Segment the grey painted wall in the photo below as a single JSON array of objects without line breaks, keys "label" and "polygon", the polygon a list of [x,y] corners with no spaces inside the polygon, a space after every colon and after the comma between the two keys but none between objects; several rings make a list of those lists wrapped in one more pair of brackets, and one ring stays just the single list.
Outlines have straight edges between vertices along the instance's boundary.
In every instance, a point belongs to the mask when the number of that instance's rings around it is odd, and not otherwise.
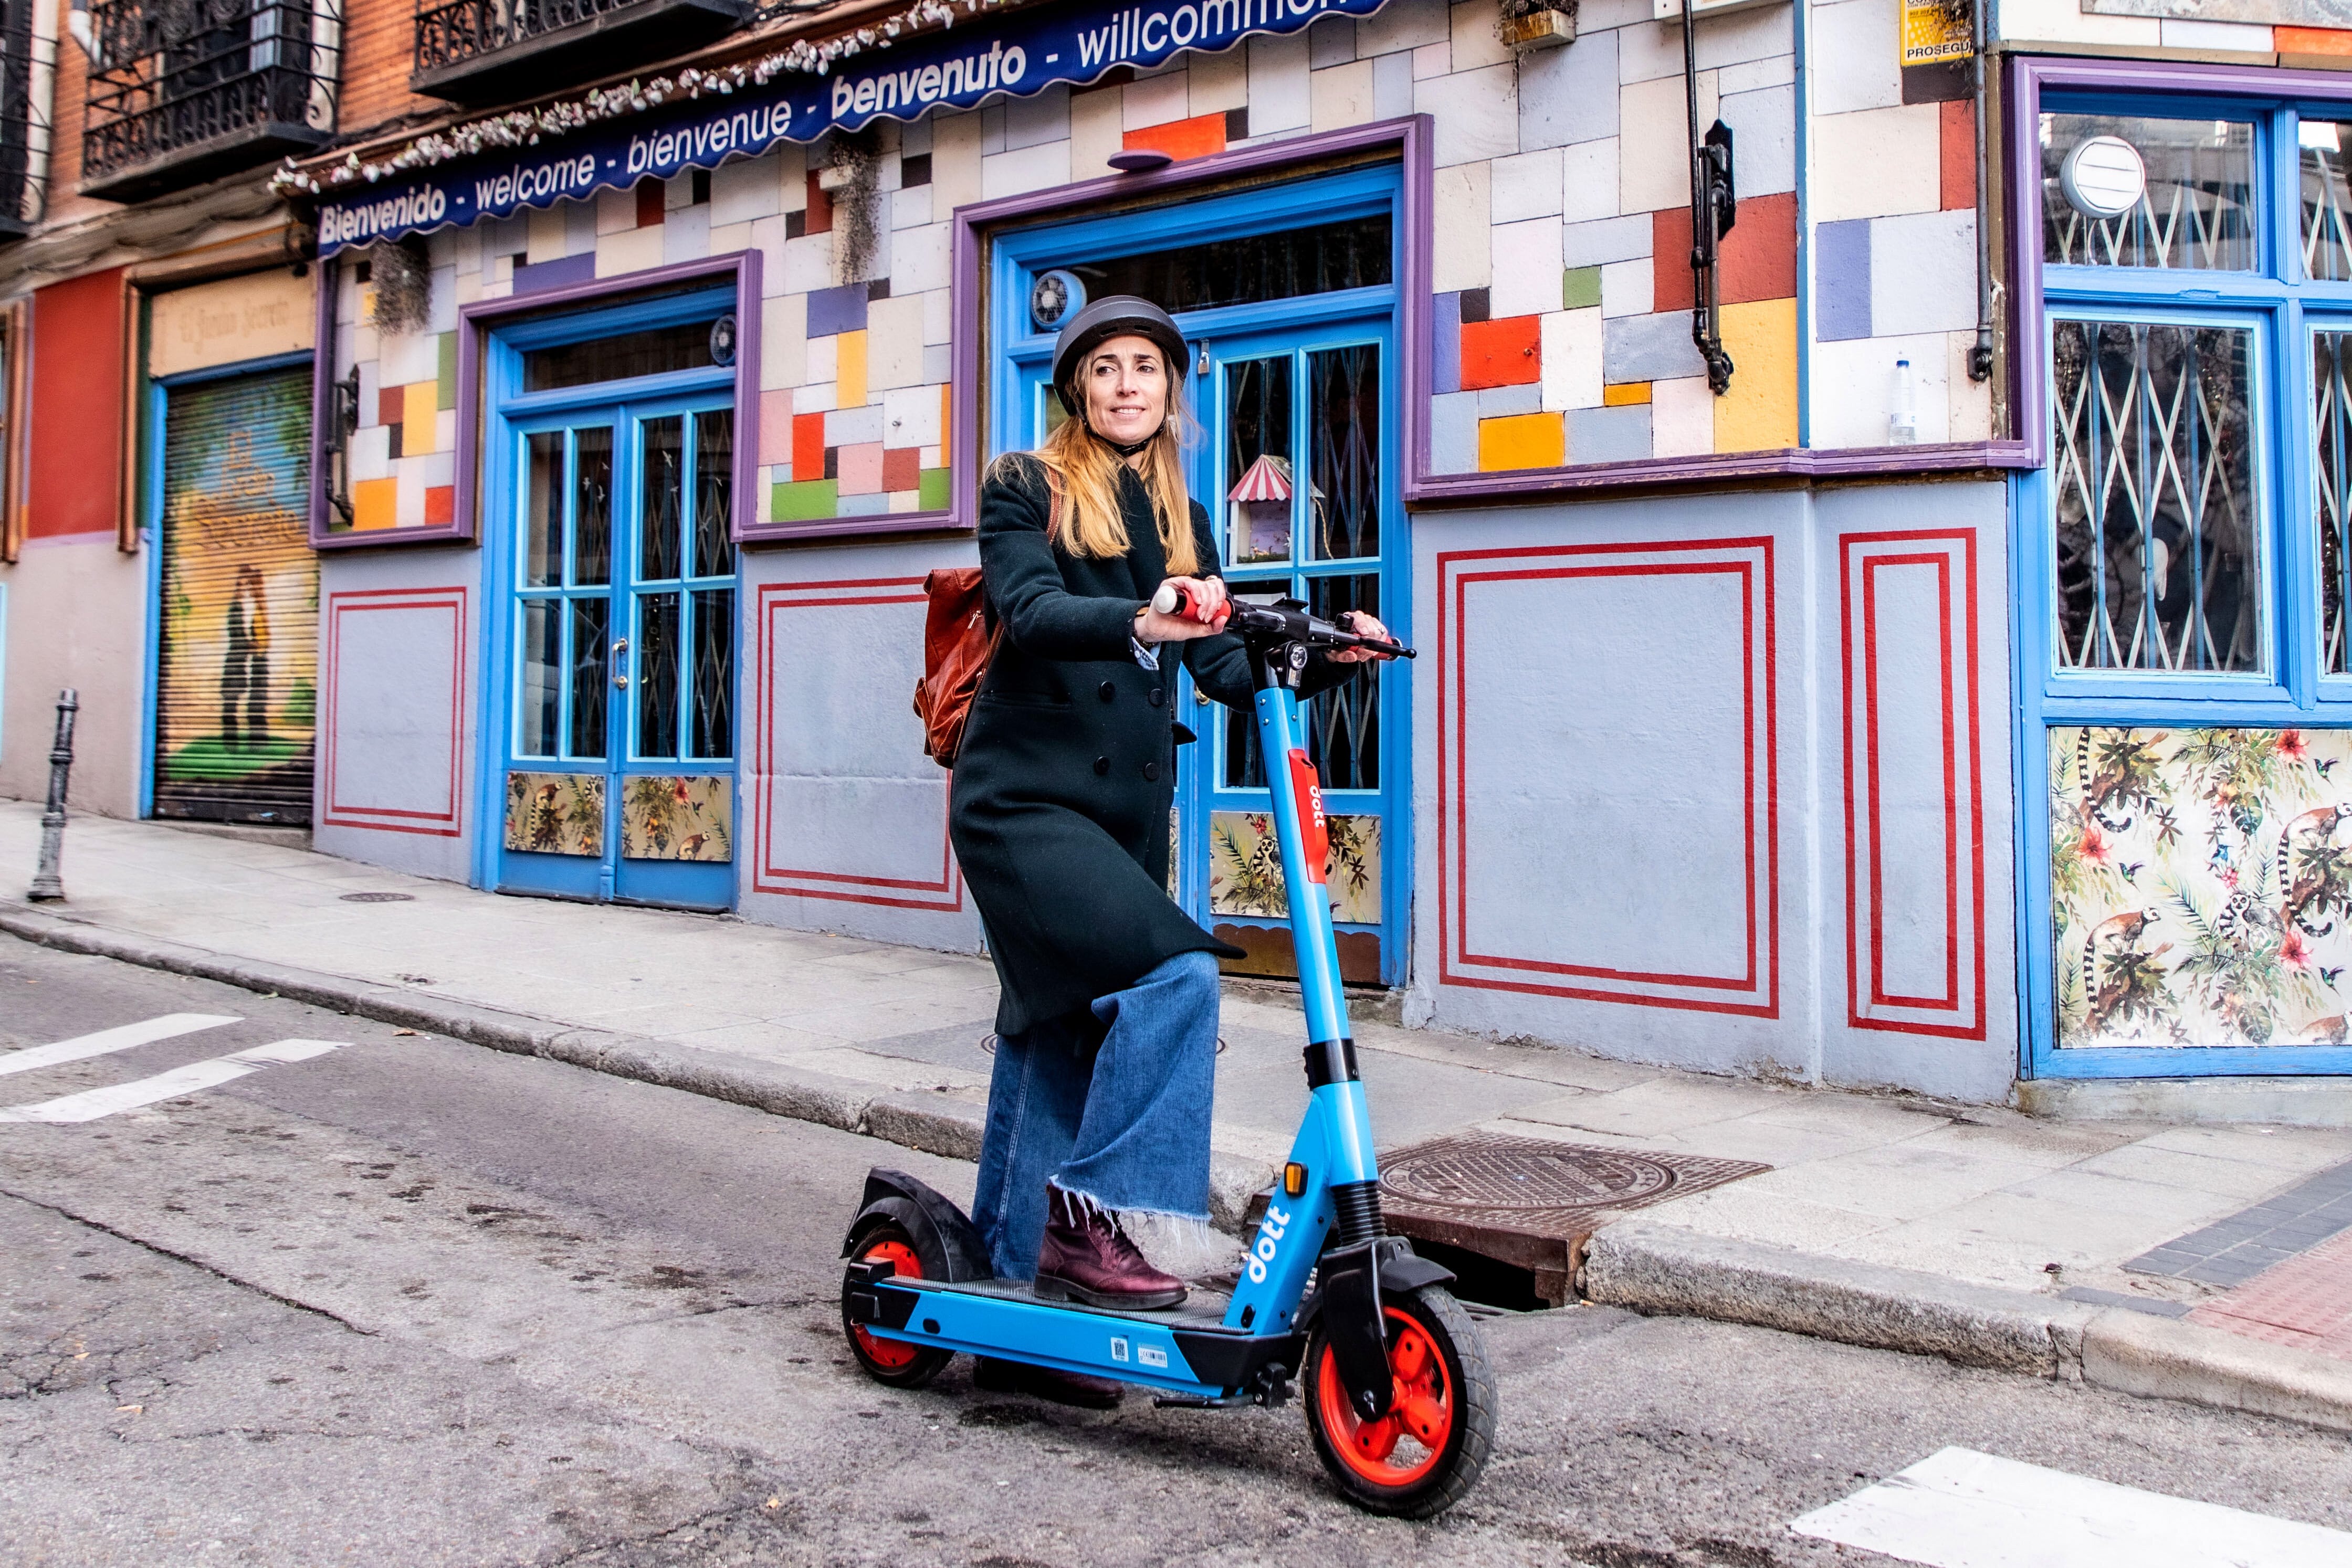
[{"label": "grey painted wall", "polygon": [[[1898,1085],[1976,1100],[2005,1096],[2017,1053],[2011,917],[2004,489],[1993,483],[1695,497],[1420,516],[1415,518],[1415,732],[1416,905],[1409,1020],[1561,1041],[1621,1057],[1811,1081]],[[1847,831],[1850,773],[1857,830]]]},{"label": "grey painted wall", "polygon": [[477,712],[485,653],[480,622],[482,553],[469,545],[320,555],[320,709],[313,842],[321,851],[417,874],[469,881],[475,833],[500,826],[478,821],[473,792],[481,753]]},{"label": "grey painted wall", "polygon": [[946,842],[947,772],[927,759],[910,697],[922,671],[925,574],[934,568],[976,563],[976,548],[966,539],[748,552],[743,560],[743,741],[738,833],[740,911],[746,919],[956,951],[978,950],[981,928]]}]

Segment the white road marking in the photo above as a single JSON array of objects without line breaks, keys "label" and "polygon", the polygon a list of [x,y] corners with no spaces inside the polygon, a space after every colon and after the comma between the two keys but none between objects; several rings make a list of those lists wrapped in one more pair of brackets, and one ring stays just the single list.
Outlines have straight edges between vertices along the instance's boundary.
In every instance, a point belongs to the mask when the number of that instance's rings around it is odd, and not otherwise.
[{"label": "white road marking", "polygon": [[79,1123],[213,1088],[268,1066],[303,1061],[332,1051],[342,1043],[306,1040],[285,1040],[186,1065],[147,1078],[20,1106],[0,1108],[0,1122]]},{"label": "white road marking", "polygon": [[0,1075],[32,1070],[116,1051],[242,1020],[231,1016],[175,1013],[43,1046],[0,1055]]},{"label": "white road marking", "polygon": [[1790,1522],[1791,1531],[1937,1568],[2344,1568],[2352,1563],[2352,1533],[2125,1487],[1958,1448],[1948,1448],[1876,1485]]}]

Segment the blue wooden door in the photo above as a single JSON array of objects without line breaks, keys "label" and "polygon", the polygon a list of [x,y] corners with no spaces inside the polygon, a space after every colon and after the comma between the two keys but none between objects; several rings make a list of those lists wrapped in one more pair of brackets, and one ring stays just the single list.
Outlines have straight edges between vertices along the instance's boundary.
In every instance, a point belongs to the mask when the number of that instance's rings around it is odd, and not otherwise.
[{"label": "blue wooden door", "polygon": [[736,564],[730,533],[734,414],[727,398],[707,395],[584,407],[514,422],[514,565],[509,609],[512,711],[498,887],[509,891],[711,909],[732,907],[735,747]]},{"label": "blue wooden door", "polygon": [[[1320,613],[1363,608],[1410,639],[1405,515],[1402,504],[1402,377],[1396,356],[1396,171],[1377,169],[1039,229],[998,239],[992,263],[992,453],[1034,447],[1063,414],[1046,383],[1055,326],[1085,297],[1137,292],[1170,308],[1192,348],[1184,389],[1197,427],[1187,479],[1212,518],[1223,571],[1241,595],[1302,598]],[[1402,666],[1386,666],[1309,704],[1309,749],[1322,770],[1335,833],[1331,878],[1345,977],[1357,984],[1400,984],[1405,976],[1411,862],[1409,680]],[[1178,716],[1200,738],[1181,748],[1171,893],[1192,916],[1250,953],[1228,970],[1281,976],[1292,974],[1285,890],[1267,813],[1271,803],[1250,717],[1208,703],[1181,679]]]}]

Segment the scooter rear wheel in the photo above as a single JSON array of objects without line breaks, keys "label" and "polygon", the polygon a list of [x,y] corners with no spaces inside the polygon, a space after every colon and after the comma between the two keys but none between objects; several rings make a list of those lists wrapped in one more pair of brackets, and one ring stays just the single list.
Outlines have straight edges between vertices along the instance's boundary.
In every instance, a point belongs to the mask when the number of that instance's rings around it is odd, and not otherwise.
[{"label": "scooter rear wheel", "polygon": [[1318,1458],[1343,1494],[1368,1511],[1417,1519],[1429,1518],[1451,1507],[1475,1486],[1492,1450],[1497,1403],[1495,1383],[1475,1322],[1444,1287],[1432,1284],[1384,1301],[1393,1387],[1391,1411],[1377,1421],[1364,1422],[1353,1411],[1327,1337],[1318,1322],[1307,1343],[1303,1404]]},{"label": "scooter rear wheel", "polygon": [[[843,1295],[843,1324],[854,1354],[867,1375],[885,1385],[903,1388],[917,1388],[929,1383],[952,1360],[952,1353],[877,1337],[849,1316],[850,1282],[845,1278]],[[885,1223],[869,1231],[857,1246],[855,1262],[889,1260],[898,1277],[922,1278],[922,1266],[909,1234],[897,1223]]]}]

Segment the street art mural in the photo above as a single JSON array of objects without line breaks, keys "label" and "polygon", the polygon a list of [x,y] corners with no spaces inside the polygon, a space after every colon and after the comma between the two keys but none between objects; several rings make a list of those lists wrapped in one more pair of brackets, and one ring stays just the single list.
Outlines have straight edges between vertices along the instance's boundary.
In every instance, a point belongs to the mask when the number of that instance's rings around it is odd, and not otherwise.
[{"label": "street art mural", "polygon": [[2053,914],[2058,1045],[2062,1048],[2337,1045],[2346,1042],[2352,993],[2352,730],[2082,727],[2050,730]]},{"label": "street art mural", "polygon": [[309,821],[317,696],[317,569],[307,543],[309,380],[306,371],[234,379],[173,394],[167,414],[155,744],[155,809],[158,815],[297,824]]}]

